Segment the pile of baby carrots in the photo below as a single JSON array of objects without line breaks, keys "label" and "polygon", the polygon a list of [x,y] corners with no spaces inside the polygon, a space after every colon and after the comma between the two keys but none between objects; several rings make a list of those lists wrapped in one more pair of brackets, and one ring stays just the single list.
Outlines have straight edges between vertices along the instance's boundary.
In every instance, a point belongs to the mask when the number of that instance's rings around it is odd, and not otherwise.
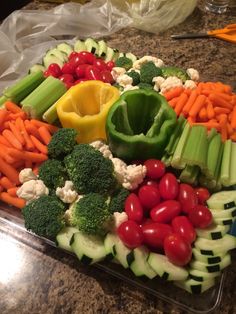
[{"label": "pile of baby carrots", "polygon": [[229,139],[236,142],[236,94],[233,93],[230,86],[219,82],[199,82],[197,88],[192,90],[181,87],[176,87],[163,94],[178,116],[182,114],[186,117],[190,124],[195,125],[204,125],[209,129],[214,128],[221,133],[222,141]]},{"label": "pile of baby carrots", "polygon": [[19,208],[25,207],[25,201],[17,196],[17,190],[21,184],[19,180],[19,172],[24,168],[32,168],[37,175],[39,165],[48,158],[47,156],[48,152],[47,145],[50,141],[52,135],[58,128],[38,120],[32,119],[29,120],[25,112],[17,105],[10,101],[4,103],[4,108],[0,110],[0,199],[6,203]]}]

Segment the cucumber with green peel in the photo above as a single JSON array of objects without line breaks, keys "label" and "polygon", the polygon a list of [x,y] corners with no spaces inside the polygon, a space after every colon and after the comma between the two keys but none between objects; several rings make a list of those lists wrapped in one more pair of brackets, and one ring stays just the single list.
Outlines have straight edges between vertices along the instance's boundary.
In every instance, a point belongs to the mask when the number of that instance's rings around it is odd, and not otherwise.
[{"label": "cucumber with green peel", "polygon": [[236,207],[236,190],[231,190],[229,191],[222,191],[212,194],[208,200],[207,199],[207,204],[209,208],[214,209],[230,209]]},{"label": "cucumber with green peel", "polygon": [[59,58],[53,55],[47,54],[49,55],[45,55],[43,58],[43,65],[47,68],[48,68],[50,64],[55,63],[59,65],[61,69],[64,63],[64,61],[63,61]]},{"label": "cucumber with green peel", "polygon": [[124,268],[128,268],[130,264],[131,264],[134,259],[133,253],[132,250],[125,246],[121,240],[120,240],[118,236],[117,237],[115,245],[115,249],[114,247],[116,254],[115,258]]},{"label": "cucumber with green peel", "polygon": [[62,61],[63,63],[68,61],[68,58],[67,54],[63,52],[56,48],[55,48],[48,50],[46,54],[46,56],[47,56],[51,55],[56,57]]},{"label": "cucumber with green peel", "polygon": [[193,247],[192,251],[194,259],[203,263],[208,264],[215,264],[221,262],[225,255],[209,256],[211,255],[202,255],[200,251],[198,249],[194,248]]},{"label": "cucumber with green peel", "polygon": [[215,224],[224,225],[230,226],[234,223],[235,219],[235,217],[233,218],[214,218],[213,216],[213,221]]},{"label": "cucumber with green peel", "polygon": [[34,65],[30,67],[29,72],[29,73],[33,73],[39,71],[40,71],[44,72],[46,69],[46,67],[44,65],[40,64],[34,64]]},{"label": "cucumber with green peel", "polygon": [[108,233],[105,238],[104,241],[104,245],[107,255],[112,254],[114,258],[116,256],[116,252],[115,245],[117,241],[117,235],[112,233]]},{"label": "cucumber with green peel", "polygon": [[209,279],[215,278],[220,276],[221,274],[221,272],[213,272],[211,273],[198,270],[190,268],[189,271],[189,278],[192,279],[197,280],[195,281],[203,282]]},{"label": "cucumber with green peel", "polygon": [[66,43],[61,43],[57,45],[57,49],[62,52],[66,54],[68,58],[68,56],[73,52],[73,47],[70,45]]},{"label": "cucumber with green peel", "polygon": [[215,240],[223,238],[224,235],[230,230],[230,226],[218,225],[219,224],[214,224],[206,228],[202,229],[195,229],[198,237],[201,238],[203,238],[211,240]]},{"label": "cucumber with green peel", "polygon": [[105,41],[104,40],[100,40],[99,42],[98,40],[98,56],[102,58],[105,58],[106,57],[107,49],[107,45]]},{"label": "cucumber with green peel", "polygon": [[133,252],[134,258],[133,262],[129,266],[132,271],[135,275],[136,276],[141,277],[139,276],[144,276],[150,279],[153,279],[157,274],[148,263],[147,260],[149,255],[149,251],[146,247],[142,246],[139,247],[134,249]]},{"label": "cucumber with green peel", "polygon": [[77,228],[73,227],[65,227],[60,231],[56,237],[56,243],[58,247],[70,252],[73,252],[72,247],[71,249],[70,242],[72,237],[74,233],[79,232],[79,230]]},{"label": "cucumber with green peel", "polygon": [[193,279],[189,279],[182,281],[177,281],[176,280],[175,285],[193,294],[200,294],[209,289],[215,285],[215,279],[213,278],[211,278],[200,282]]},{"label": "cucumber with green peel", "polygon": [[236,207],[234,208],[225,210],[213,209],[215,210],[211,209],[210,210],[214,219],[219,219],[217,218],[222,219],[220,218],[233,219],[236,215]]},{"label": "cucumber with green peel", "polygon": [[202,271],[211,273],[214,272],[218,272],[222,270],[231,264],[231,258],[230,254],[227,253],[222,259],[219,263],[214,264],[210,264],[206,263],[196,260],[192,260],[189,265],[190,265],[191,268],[194,269]]},{"label": "cucumber with green peel", "polygon": [[90,52],[94,54],[98,55],[98,53],[99,47],[97,42],[91,38],[87,38],[84,43],[85,43],[86,51]]},{"label": "cucumber with green peel", "polygon": [[87,49],[84,41],[82,40],[77,40],[74,45],[74,51],[76,52],[87,51]]},{"label": "cucumber with green peel", "polygon": [[126,55],[125,56],[133,61],[133,64],[137,59],[137,58],[133,53],[129,52],[124,54]]}]

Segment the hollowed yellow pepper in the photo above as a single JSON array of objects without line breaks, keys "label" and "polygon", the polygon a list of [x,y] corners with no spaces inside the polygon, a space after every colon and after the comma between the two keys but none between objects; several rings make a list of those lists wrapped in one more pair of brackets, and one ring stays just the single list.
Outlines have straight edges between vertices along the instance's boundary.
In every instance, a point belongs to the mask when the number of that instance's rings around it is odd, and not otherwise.
[{"label": "hollowed yellow pepper", "polygon": [[110,107],[119,97],[119,93],[118,89],[101,81],[91,80],[76,85],[70,88],[58,101],[56,105],[58,117],[61,123],[64,128],[75,128],[78,132],[78,142],[83,143],[88,143],[98,139],[106,140],[105,124],[107,115]]}]

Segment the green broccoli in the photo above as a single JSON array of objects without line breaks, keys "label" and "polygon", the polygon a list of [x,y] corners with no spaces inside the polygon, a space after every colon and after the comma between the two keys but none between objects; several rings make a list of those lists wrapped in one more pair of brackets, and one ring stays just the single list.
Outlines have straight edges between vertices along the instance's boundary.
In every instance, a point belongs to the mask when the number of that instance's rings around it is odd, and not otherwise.
[{"label": "green broccoli", "polygon": [[97,193],[105,194],[111,191],[113,191],[117,184],[117,181],[114,175],[114,167],[112,161],[109,159],[104,157],[101,152],[97,150],[88,144],[77,144],[71,154],[67,155],[64,160],[65,166],[67,170],[68,175],[70,179],[73,183],[75,188],[79,194],[84,194],[92,192]]},{"label": "green broccoli", "polygon": [[184,83],[187,79],[188,81],[190,78],[185,70],[182,69],[177,67],[171,66],[169,67],[165,67],[161,68],[162,70],[162,76],[165,78],[167,78],[171,76],[175,76],[182,80]]},{"label": "green broccoli", "polygon": [[58,233],[65,225],[64,215],[65,209],[65,204],[56,197],[54,196],[44,195],[34,200],[27,204],[22,210],[23,216],[25,221],[25,225],[26,229],[31,231],[40,236],[52,239],[54,239]]},{"label": "green broccoli", "polygon": [[75,129],[71,128],[61,128],[56,132],[54,133],[48,145],[48,154],[50,158],[60,159],[71,152],[76,144],[77,131]]},{"label": "green broccoli", "polygon": [[130,59],[124,56],[123,57],[119,57],[115,62],[115,66],[118,67],[122,67],[126,69],[127,72],[131,67],[132,69],[133,63],[134,62]]},{"label": "green broccoli", "polygon": [[140,69],[140,82],[142,83],[153,84],[151,85],[155,84],[152,82],[153,78],[158,76],[162,76],[162,70],[158,67],[151,61],[143,64]]},{"label": "green broccoli", "polygon": [[104,196],[97,193],[90,193],[83,196],[79,201],[74,203],[66,213],[67,217],[69,216],[69,222],[71,226],[75,226],[81,231],[87,234],[94,235],[105,235],[111,227],[113,220],[113,216],[110,212],[108,206],[108,197]]},{"label": "green broccoli", "polygon": [[143,83],[139,83],[137,86],[141,89],[148,89],[153,90],[153,86],[151,84]]},{"label": "green broccoli", "polygon": [[129,194],[130,194],[129,190],[125,189],[126,188],[121,188],[112,195],[111,198],[109,205],[109,209],[111,213],[117,212],[121,212],[120,213],[124,211],[125,201]]},{"label": "green broccoli", "polygon": [[59,187],[63,186],[67,178],[67,173],[63,163],[61,161],[54,159],[48,159],[40,165],[39,170],[39,179],[43,181],[46,186],[51,190],[55,190],[58,186]]},{"label": "green broccoli", "polygon": [[140,83],[140,74],[134,70],[130,70],[132,71],[125,73],[133,79],[132,85],[134,86]]}]

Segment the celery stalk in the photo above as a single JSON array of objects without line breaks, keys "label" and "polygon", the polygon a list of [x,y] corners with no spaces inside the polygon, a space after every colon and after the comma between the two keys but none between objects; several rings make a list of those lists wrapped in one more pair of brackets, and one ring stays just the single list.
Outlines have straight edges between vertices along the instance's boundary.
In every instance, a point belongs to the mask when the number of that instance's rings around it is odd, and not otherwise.
[{"label": "celery stalk", "polygon": [[234,142],[232,142],[231,156],[230,165],[230,178],[229,182],[230,186],[236,184],[236,143]]},{"label": "celery stalk", "polygon": [[224,146],[222,159],[220,175],[220,179],[223,186],[230,186],[230,176],[231,160],[232,145],[232,141],[231,140],[227,140],[226,142],[225,140]]},{"label": "celery stalk", "polygon": [[198,181],[199,170],[200,170],[198,166],[192,165],[187,165],[182,171],[179,177],[180,181],[186,183],[196,185]]},{"label": "celery stalk", "polygon": [[218,134],[216,129],[215,128],[211,128],[207,136],[209,143],[215,135]]},{"label": "celery stalk", "polygon": [[4,103],[9,99],[5,96],[3,94],[0,98],[0,108],[4,107]]},{"label": "celery stalk", "polygon": [[217,179],[213,178],[215,179],[210,179],[203,174],[202,173],[199,177],[199,181],[200,185],[208,188],[209,189],[214,190],[216,188],[217,184]]},{"label": "celery stalk", "polygon": [[56,107],[56,103],[55,103],[47,109],[43,114],[42,119],[48,123],[51,124],[55,122],[58,118]]},{"label": "celery stalk", "polygon": [[167,167],[171,166],[171,164],[172,156],[167,154],[166,152],[161,159],[161,160],[165,165]]},{"label": "celery stalk", "polygon": [[165,150],[169,155],[173,155],[174,152],[176,148],[180,137],[182,133],[186,122],[185,118],[181,115],[178,119],[174,130],[166,147]]},{"label": "celery stalk", "polygon": [[209,142],[207,156],[207,167],[206,172],[204,172],[206,176],[212,179],[215,178],[215,180],[218,176],[219,169],[219,165],[221,164],[223,149],[223,145],[220,134],[218,133],[213,136]]}]

